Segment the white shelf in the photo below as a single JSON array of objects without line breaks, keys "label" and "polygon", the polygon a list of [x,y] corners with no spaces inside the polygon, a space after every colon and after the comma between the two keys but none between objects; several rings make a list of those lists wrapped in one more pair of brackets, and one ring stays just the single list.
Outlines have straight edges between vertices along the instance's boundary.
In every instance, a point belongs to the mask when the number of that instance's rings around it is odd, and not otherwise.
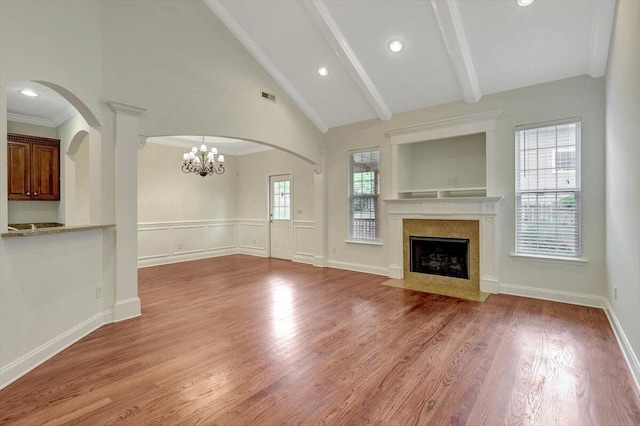
[{"label": "white shelf", "polygon": [[425,198],[439,198],[464,197],[463,193],[474,193],[470,196],[486,195],[487,188],[485,186],[479,187],[449,187],[439,188],[417,189],[410,189],[398,190],[398,195],[403,194],[411,196],[416,195]]}]

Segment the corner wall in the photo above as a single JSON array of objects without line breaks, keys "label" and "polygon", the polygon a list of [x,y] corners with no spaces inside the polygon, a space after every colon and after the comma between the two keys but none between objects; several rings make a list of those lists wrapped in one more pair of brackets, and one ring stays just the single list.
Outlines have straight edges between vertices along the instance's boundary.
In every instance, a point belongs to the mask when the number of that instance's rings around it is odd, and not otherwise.
[{"label": "corner wall", "polygon": [[640,36],[640,2],[633,0],[620,0],[617,7],[606,78],[606,222],[607,296],[611,306],[610,311],[614,328],[623,344],[623,348],[637,380],[640,380],[640,365],[637,360],[640,353],[640,258],[640,50],[638,43]]}]

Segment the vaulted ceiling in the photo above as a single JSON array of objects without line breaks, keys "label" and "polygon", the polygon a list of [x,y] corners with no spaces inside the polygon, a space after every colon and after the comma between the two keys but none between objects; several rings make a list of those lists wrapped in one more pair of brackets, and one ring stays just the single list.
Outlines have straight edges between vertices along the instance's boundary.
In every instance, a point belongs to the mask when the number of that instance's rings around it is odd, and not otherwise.
[{"label": "vaulted ceiling", "polygon": [[[615,0],[536,0],[526,8],[518,5],[514,0],[251,0],[203,0],[263,66],[323,133],[332,127],[378,117],[383,121],[400,112],[460,100],[475,103],[484,95],[584,74],[600,78],[605,72],[615,4]],[[391,51],[388,44],[393,40],[402,41],[403,49],[396,54]],[[318,72],[319,67],[326,67],[329,75],[322,77]]]}]

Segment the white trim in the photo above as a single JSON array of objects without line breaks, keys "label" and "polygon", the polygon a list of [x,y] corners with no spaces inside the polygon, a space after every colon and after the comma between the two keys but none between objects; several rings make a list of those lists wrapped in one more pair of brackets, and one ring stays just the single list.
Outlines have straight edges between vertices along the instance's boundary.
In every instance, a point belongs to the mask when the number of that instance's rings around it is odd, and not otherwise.
[{"label": "white trim", "polygon": [[431,0],[432,5],[451,63],[453,69],[455,73],[462,96],[466,103],[477,103],[480,99],[482,95],[465,32],[458,5],[456,0]]},{"label": "white trim", "polygon": [[126,299],[115,302],[114,313],[114,322],[118,322],[141,316],[141,301],[137,296],[132,298]]},{"label": "white trim", "polygon": [[606,298],[601,296],[547,289],[516,285],[510,284],[500,283],[500,293],[511,295],[571,304],[605,309],[606,305]]},{"label": "white trim", "polygon": [[240,246],[238,253],[248,255],[266,258],[270,256],[269,255],[265,249],[246,246]]},{"label": "white trim", "polygon": [[437,139],[467,135],[477,133],[495,131],[497,127],[497,118],[501,114],[501,110],[492,110],[484,112],[461,116],[397,128],[388,129],[384,132],[391,137],[391,144],[397,144],[421,142]]},{"label": "white trim", "polygon": [[540,262],[562,263],[569,264],[580,265],[584,265],[589,262],[584,258],[562,257],[539,255],[529,254],[511,253],[510,256],[517,259],[528,260]]},{"label": "white trim", "polygon": [[57,127],[78,113],[74,106],[68,103],[64,108],[55,113],[50,119],[53,124],[53,127]]},{"label": "white trim", "polygon": [[591,30],[590,48],[587,66],[587,73],[592,77],[596,78],[605,76],[606,71],[610,41],[612,30],[615,11],[615,1],[601,1],[595,3],[594,13]]},{"label": "white trim", "polygon": [[345,239],[345,243],[352,244],[370,245],[373,246],[382,246],[384,245],[382,241],[380,240],[363,240],[349,239]]},{"label": "white trim", "polygon": [[306,101],[282,73],[271,61],[252,38],[248,34],[232,16],[219,0],[203,0],[206,5],[210,8],[231,32],[274,79],[297,105],[322,133],[326,133],[330,129],[318,114]]},{"label": "white trim", "polygon": [[608,299],[605,299],[606,305],[604,309],[622,353],[635,381],[638,388],[640,388],[640,363],[637,356],[634,352],[632,347],[621,325],[618,320],[614,310],[610,304]]},{"label": "white trim", "polygon": [[108,101],[107,104],[115,113],[137,117],[143,114],[147,109],[120,102],[114,101]]},{"label": "white trim", "polygon": [[385,276],[389,276],[389,272],[388,268],[370,265],[358,264],[348,262],[344,262],[329,260],[325,263],[327,267],[339,269],[372,274]]},{"label": "white trim", "polygon": [[0,389],[2,389],[59,353],[100,327],[105,324],[113,322],[113,310],[108,310],[99,313],[79,324],[12,362],[0,370]]},{"label": "white trim", "polygon": [[309,12],[315,20],[324,36],[338,56],[349,73],[377,114],[380,119],[385,121],[390,119],[392,115],[391,111],[369,76],[337,24],[331,14],[322,0],[308,0],[304,2]]},{"label": "white trim", "polygon": [[205,252],[178,255],[176,256],[158,256],[138,257],[138,268],[144,268],[154,266],[178,263],[183,262],[202,259],[238,254],[239,250],[235,247],[228,247],[230,248],[211,249]]},{"label": "white trim", "polygon": [[50,119],[46,118],[42,118],[7,112],[7,121],[29,124],[47,127],[56,127]]}]

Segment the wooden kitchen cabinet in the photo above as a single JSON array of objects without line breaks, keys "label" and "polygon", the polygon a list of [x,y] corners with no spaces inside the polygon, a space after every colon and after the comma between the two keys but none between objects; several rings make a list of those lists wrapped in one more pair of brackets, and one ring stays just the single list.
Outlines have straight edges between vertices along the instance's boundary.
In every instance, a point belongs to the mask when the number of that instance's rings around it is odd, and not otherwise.
[{"label": "wooden kitchen cabinet", "polygon": [[60,156],[60,140],[24,135],[8,134],[8,200],[60,200],[60,180],[59,176]]}]

